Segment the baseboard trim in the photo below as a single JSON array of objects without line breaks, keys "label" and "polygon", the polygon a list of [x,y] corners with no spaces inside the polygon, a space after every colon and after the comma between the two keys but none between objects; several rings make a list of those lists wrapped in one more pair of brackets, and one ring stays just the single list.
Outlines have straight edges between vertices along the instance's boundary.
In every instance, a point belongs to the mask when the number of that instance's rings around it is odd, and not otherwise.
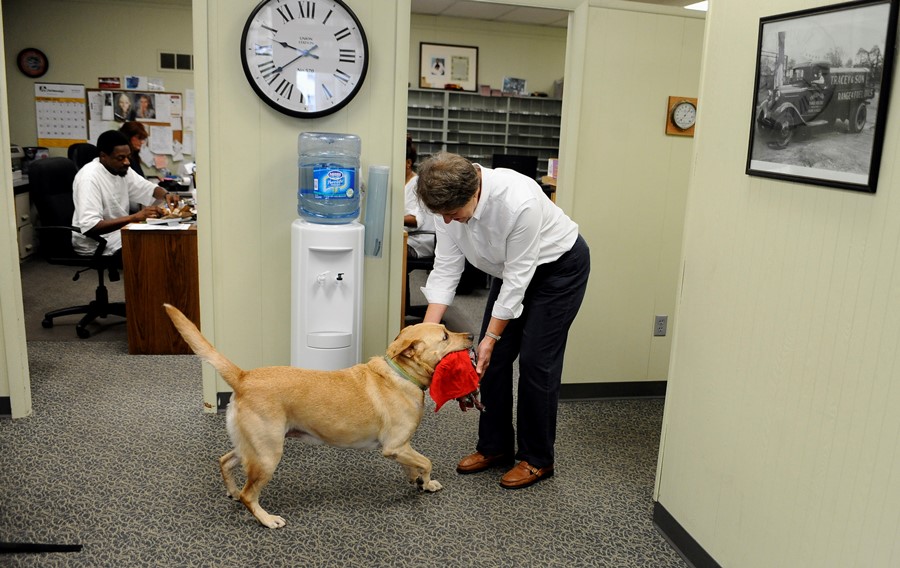
[{"label": "baseboard trim", "polygon": [[0,416],[8,417],[12,415],[11,408],[11,397],[0,397]]},{"label": "baseboard trim", "polygon": [[579,383],[561,384],[560,400],[578,400],[624,398],[660,398],[665,397],[667,381],[638,381],[632,382]]},{"label": "baseboard trim", "polygon": [[653,521],[657,529],[685,560],[694,568],[722,568],[659,502],[654,502]]}]

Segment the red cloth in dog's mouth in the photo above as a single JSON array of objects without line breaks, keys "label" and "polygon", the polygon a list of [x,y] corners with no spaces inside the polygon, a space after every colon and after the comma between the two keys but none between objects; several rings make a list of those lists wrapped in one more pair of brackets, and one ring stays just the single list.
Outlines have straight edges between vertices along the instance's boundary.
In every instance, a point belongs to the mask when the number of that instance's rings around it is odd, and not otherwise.
[{"label": "red cloth in dog's mouth", "polygon": [[444,357],[436,367],[429,390],[430,395],[436,404],[435,413],[439,410],[443,404],[450,400],[465,397],[478,391],[479,377],[471,360],[468,351],[457,351]]}]

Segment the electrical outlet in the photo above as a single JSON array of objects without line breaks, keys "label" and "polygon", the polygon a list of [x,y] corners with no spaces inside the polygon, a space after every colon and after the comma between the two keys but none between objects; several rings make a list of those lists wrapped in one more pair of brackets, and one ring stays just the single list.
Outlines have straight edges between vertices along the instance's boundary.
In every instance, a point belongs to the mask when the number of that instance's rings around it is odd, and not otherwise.
[{"label": "electrical outlet", "polygon": [[667,325],[668,315],[655,315],[653,335],[659,337],[666,336],[667,332]]}]

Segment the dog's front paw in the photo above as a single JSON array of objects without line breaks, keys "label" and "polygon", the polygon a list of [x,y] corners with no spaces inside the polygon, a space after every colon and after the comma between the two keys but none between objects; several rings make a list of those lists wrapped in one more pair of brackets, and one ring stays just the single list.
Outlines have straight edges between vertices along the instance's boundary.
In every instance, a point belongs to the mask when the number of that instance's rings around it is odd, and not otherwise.
[{"label": "dog's front paw", "polygon": [[425,483],[421,484],[421,488],[426,491],[430,492],[434,492],[438,491],[442,489],[442,485],[437,481],[432,479]]},{"label": "dog's front paw", "polygon": [[286,521],[282,517],[275,515],[261,515],[257,517],[260,523],[267,527],[272,529],[284,527],[286,525]]}]

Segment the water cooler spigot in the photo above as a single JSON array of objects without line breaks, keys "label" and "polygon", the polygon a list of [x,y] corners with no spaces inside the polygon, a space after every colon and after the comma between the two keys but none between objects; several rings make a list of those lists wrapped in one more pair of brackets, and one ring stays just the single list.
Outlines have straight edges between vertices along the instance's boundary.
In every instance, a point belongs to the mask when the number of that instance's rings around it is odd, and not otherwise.
[{"label": "water cooler spigot", "polygon": [[319,273],[316,278],[317,284],[322,285],[324,285],[327,277],[330,273],[330,271],[325,271],[320,273]]},{"label": "water cooler spigot", "polygon": [[336,278],[337,281],[341,281],[345,278],[343,278],[344,273],[343,272],[339,272]]}]

